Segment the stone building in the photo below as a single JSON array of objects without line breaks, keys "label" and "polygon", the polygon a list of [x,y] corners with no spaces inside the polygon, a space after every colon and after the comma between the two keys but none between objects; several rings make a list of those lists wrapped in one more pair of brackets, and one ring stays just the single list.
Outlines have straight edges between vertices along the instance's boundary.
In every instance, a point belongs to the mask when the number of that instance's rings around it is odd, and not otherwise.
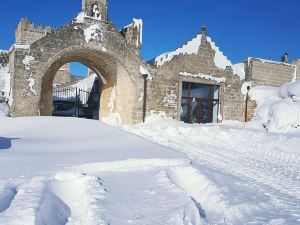
[{"label": "stone building", "polygon": [[235,119],[242,120],[244,115],[243,104],[243,97],[240,93],[241,87],[239,76],[234,74],[229,60],[223,54],[207,34],[206,28],[202,27],[202,32],[193,39],[173,52],[163,54],[155,59],[154,66],[155,75],[152,82],[149,85],[149,93],[153,93],[148,98],[148,109],[150,110],[167,112],[167,115],[187,122],[200,123],[219,122],[223,120]]},{"label": "stone building", "polygon": [[[82,11],[74,20],[58,29],[52,31],[50,27],[43,29],[40,25],[37,29],[27,18],[21,20],[16,32],[16,47],[12,48],[9,54],[13,102],[11,108],[11,116],[17,116],[52,115],[53,99],[53,82],[60,77],[65,80],[69,72],[68,63],[75,61],[85,64],[90,70],[101,78],[103,84],[100,103],[100,119],[113,116],[125,123],[139,123],[152,114],[163,112],[169,117],[189,123],[201,123],[220,122],[224,120],[237,120],[244,121],[246,116],[249,120],[256,103],[251,103],[247,113],[245,97],[247,90],[254,86],[261,85],[279,86],[299,78],[300,64],[297,60],[292,64],[271,61],[255,58],[248,58],[245,62],[233,65],[221,51],[208,35],[205,27],[192,39],[174,51],[163,54],[157,57],[150,63],[146,63],[139,54],[142,46],[143,28],[142,20],[133,19],[132,23],[118,31],[107,15],[108,0],[82,0]],[[61,76],[55,74],[62,71],[67,72]]]}]

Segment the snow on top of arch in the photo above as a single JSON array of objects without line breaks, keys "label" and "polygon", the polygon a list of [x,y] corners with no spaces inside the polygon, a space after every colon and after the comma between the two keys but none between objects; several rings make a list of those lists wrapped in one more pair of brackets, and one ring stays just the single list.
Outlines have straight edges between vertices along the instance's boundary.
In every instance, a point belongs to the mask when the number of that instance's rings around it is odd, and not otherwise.
[{"label": "snow on top of arch", "polygon": [[161,55],[156,58],[155,59],[155,63],[157,66],[161,66],[170,61],[176,56],[182,54],[184,55],[189,54],[197,54],[200,46],[201,46],[201,42],[202,36],[201,34],[198,34],[195,38],[188,42],[180,48],[179,48],[172,52],[168,52]]}]

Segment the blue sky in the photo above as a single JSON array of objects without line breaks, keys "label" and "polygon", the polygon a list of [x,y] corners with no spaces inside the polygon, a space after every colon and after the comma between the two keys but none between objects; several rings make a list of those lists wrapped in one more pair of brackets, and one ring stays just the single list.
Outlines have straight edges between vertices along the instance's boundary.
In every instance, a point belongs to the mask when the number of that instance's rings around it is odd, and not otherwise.
[{"label": "blue sky", "polygon": [[[204,24],[208,27],[208,33],[228,58],[233,62],[240,62],[250,56],[279,60],[281,55],[288,51],[291,60],[300,58],[300,0],[295,0],[181,0],[109,0],[109,12],[110,18],[119,29],[131,22],[132,17],[144,19],[144,36],[142,54],[143,58],[148,60],[164,52],[173,50],[196,35]],[[14,41],[14,32],[20,18],[26,15],[36,24],[40,23],[44,25],[49,24],[54,27],[58,27],[70,21],[81,8],[81,0],[46,0],[42,1],[32,0],[1,0],[0,9],[0,49],[8,49]]]}]

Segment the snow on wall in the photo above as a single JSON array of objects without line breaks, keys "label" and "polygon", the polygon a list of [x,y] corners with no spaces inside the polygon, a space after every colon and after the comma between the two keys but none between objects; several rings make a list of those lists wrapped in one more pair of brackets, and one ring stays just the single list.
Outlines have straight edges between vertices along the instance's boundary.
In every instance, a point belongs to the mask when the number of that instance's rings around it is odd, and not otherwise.
[{"label": "snow on wall", "polygon": [[140,64],[139,71],[141,75],[147,75],[147,80],[153,80],[153,78],[149,71],[141,65]]},{"label": "snow on wall", "polygon": [[103,35],[101,31],[101,28],[99,24],[94,24],[89,27],[85,29],[84,30],[85,40],[88,44],[91,40],[99,40],[101,43],[103,36]]},{"label": "snow on wall", "polygon": [[239,63],[231,65],[232,69],[233,69],[233,73],[239,76],[240,78],[240,80],[244,80],[245,78],[246,73],[245,72],[245,63]]},{"label": "snow on wall", "polygon": [[33,61],[36,59],[32,56],[26,55],[24,59],[22,61],[23,65],[24,65],[26,70],[30,71],[31,67],[30,68],[31,64],[31,61]]},{"label": "snow on wall", "polygon": [[84,19],[87,18],[89,18],[101,21],[101,15],[97,14],[95,14],[95,17],[93,17],[87,16],[85,12],[80,12],[74,19],[73,21],[76,23],[84,23]]},{"label": "snow on wall", "polygon": [[224,56],[223,52],[220,51],[219,47],[216,46],[215,41],[214,43],[210,37],[207,37],[207,41],[211,44],[212,49],[216,50],[215,51],[214,64],[215,62],[216,68],[217,66],[220,70],[221,69],[225,70],[227,66],[232,66],[231,62],[228,60],[226,56]]},{"label": "snow on wall", "polygon": [[157,66],[161,66],[170,61],[176,56],[181,54],[184,55],[188,54],[189,55],[194,54],[198,54],[198,51],[201,45],[201,43],[202,35],[198,34],[197,37],[188,42],[180,48],[172,52],[165,53],[155,58],[155,63]]},{"label": "snow on wall", "polygon": [[10,48],[8,52],[10,52],[14,49],[30,49],[30,45],[23,45],[13,44]]},{"label": "snow on wall", "polygon": [[200,73],[194,74],[186,72],[180,72],[179,75],[182,76],[186,77],[201,78],[203,79],[215,81],[217,83],[224,83],[226,82],[226,78],[224,77],[218,78],[220,77],[215,77],[211,75],[208,75]]},{"label": "snow on wall", "polygon": [[137,38],[136,44],[138,47],[139,43],[142,44],[143,40],[143,20],[141,19],[137,19],[133,18],[133,27],[138,29],[139,31],[140,29],[140,35],[138,40]]},{"label": "snow on wall", "polygon": [[[37,93],[34,89],[33,86],[34,88],[35,83],[35,79],[34,79],[32,74],[30,74],[30,76],[27,80],[29,83],[29,88],[30,90],[33,95],[37,95]],[[26,95],[30,95],[30,93],[29,93]]]},{"label": "snow on wall", "polygon": [[[27,93],[28,96],[32,95],[30,94],[37,95],[37,92],[34,90],[35,80],[32,73],[30,72],[30,75],[28,79],[26,80],[29,82],[28,86],[29,84],[29,89],[31,93]],[[24,59],[23,58],[22,62],[26,70],[29,71],[31,71],[31,62],[35,60],[36,59],[32,56],[28,55],[26,55]]]}]

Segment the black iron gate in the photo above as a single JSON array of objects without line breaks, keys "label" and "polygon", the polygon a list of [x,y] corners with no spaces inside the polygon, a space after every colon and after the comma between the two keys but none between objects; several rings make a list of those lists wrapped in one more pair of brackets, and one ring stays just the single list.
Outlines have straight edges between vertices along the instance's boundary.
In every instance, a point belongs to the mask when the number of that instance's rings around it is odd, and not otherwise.
[{"label": "black iron gate", "polygon": [[74,117],[92,119],[99,119],[99,109],[100,95],[99,88],[95,88],[99,85],[94,85],[91,91],[86,91],[79,88],[66,88],[54,91],[53,96],[53,111],[52,116],[68,117]]}]

